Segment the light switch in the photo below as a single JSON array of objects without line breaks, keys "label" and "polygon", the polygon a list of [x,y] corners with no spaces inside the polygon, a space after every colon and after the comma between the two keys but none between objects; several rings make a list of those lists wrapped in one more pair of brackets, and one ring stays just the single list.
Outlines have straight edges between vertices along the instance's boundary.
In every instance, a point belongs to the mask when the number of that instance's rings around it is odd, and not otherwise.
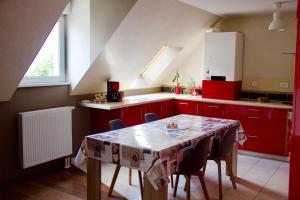
[{"label": "light switch", "polygon": [[251,86],[254,87],[258,86],[257,85],[257,83],[258,82],[255,81],[251,82]]}]

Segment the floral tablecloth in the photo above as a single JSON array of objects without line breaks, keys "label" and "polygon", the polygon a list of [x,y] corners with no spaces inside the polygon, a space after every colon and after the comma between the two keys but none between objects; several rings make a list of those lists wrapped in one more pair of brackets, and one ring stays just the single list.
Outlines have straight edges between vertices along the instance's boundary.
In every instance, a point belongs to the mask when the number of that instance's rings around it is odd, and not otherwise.
[{"label": "floral tablecloth", "polygon": [[[192,148],[203,138],[210,135],[221,136],[225,134],[229,128],[236,127],[237,133],[237,141],[242,143],[247,139],[238,120],[233,120],[187,115],[178,115],[173,117],[113,131],[91,135],[86,137],[75,159],[75,165],[79,166],[87,157],[103,161],[103,162],[119,164],[123,166],[140,170],[145,172],[147,177],[155,189],[158,189],[169,182],[168,175],[176,171],[178,164],[182,159],[184,152]],[[171,121],[176,121],[178,125],[178,129],[167,129],[166,124]]]}]

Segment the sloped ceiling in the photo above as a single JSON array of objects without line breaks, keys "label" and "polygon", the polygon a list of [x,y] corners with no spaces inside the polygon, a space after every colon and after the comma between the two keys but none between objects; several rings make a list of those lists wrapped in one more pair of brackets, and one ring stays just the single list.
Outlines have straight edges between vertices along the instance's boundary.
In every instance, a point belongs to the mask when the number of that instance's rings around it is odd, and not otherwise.
[{"label": "sloped ceiling", "polygon": [[111,80],[120,81],[122,90],[129,89],[136,79],[138,74],[142,72],[147,64],[160,49],[165,45],[169,45],[182,48],[182,50],[170,66],[159,74],[156,75],[160,77],[155,82],[147,87],[160,86],[164,79],[169,77],[173,67],[175,67],[190,54],[195,47],[192,43],[199,40],[203,31],[211,25],[218,17],[212,14],[197,8],[188,5],[175,0],[138,0],[108,41],[102,51],[84,75],[77,85],[73,85],[72,94],[81,94],[98,92],[105,90],[105,80]]},{"label": "sloped ceiling", "polygon": [[0,42],[1,46],[0,51],[0,101],[8,101],[12,96],[27,70],[41,47],[47,36],[58,19],[69,0],[45,0],[41,1],[37,0],[0,0]]}]

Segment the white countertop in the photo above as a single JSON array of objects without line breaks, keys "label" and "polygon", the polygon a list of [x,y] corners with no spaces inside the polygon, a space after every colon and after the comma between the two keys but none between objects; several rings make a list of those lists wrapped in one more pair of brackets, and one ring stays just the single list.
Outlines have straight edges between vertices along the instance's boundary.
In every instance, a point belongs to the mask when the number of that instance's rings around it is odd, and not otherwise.
[{"label": "white countertop", "polygon": [[244,105],[249,106],[268,107],[272,108],[291,109],[293,108],[291,107],[293,106],[284,104],[279,101],[269,102],[265,103],[261,102],[241,100],[224,100],[214,99],[202,98],[202,96],[201,95],[197,96],[188,95],[184,94],[177,95],[173,93],[151,93],[153,94],[148,94],[131,96],[125,97],[124,101],[122,102],[112,102],[100,103],[96,103],[85,101],[79,103],[79,105],[89,108],[101,109],[110,110],[122,108],[131,106],[138,105],[166,100],[176,99],[177,100],[184,100],[215,103],[225,104]]}]

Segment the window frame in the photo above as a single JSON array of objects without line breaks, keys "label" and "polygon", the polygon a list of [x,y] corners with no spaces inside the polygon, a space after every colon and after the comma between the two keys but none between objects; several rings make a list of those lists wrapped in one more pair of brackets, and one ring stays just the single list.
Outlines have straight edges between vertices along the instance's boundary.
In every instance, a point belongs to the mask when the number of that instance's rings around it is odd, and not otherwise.
[{"label": "window frame", "polygon": [[49,83],[49,84],[53,83],[66,82],[66,66],[65,59],[66,61],[65,54],[65,21],[64,16],[60,16],[57,22],[58,23],[59,39],[59,47],[58,51],[59,55],[59,76],[36,76],[26,77],[24,76],[20,84],[21,86],[24,85],[34,85],[45,84]]}]

